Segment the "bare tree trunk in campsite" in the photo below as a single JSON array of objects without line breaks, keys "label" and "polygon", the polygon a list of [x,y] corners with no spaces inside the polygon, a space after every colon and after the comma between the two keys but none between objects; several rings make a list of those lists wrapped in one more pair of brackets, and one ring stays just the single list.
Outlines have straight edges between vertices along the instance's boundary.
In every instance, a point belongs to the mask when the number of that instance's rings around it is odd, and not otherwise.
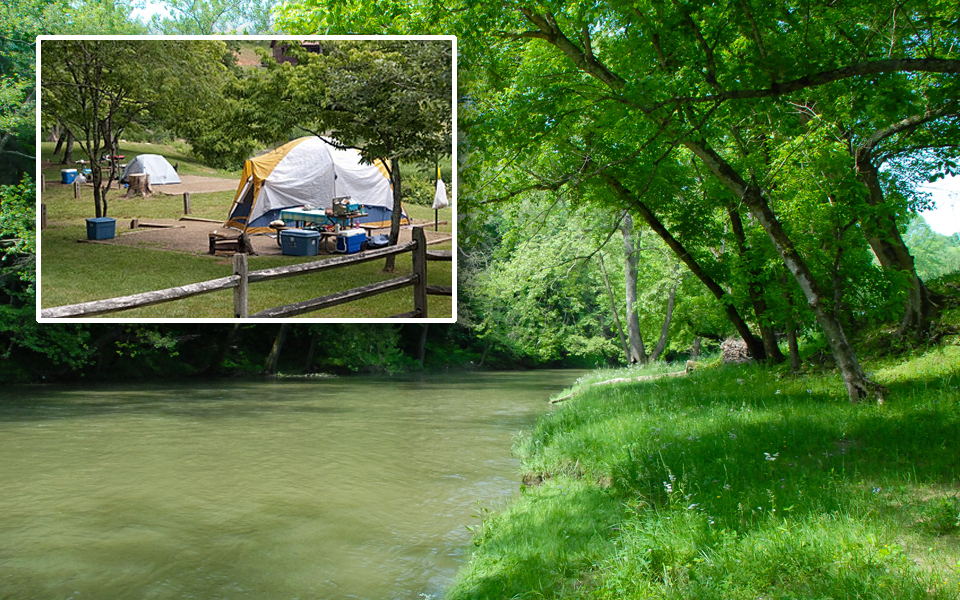
[{"label": "bare tree trunk in campsite", "polygon": [[[393,193],[393,211],[391,217],[391,224],[389,238],[389,245],[392,246],[398,244],[402,209],[401,197],[402,198],[400,165],[399,161],[396,157],[392,157],[390,171]],[[385,261],[384,272],[393,272],[395,263],[395,255],[389,255]]]},{"label": "bare tree trunk in campsite", "polygon": [[640,331],[639,319],[636,305],[637,301],[638,254],[633,242],[633,220],[629,212],[625,211],[620,227],[622,235],[625,255],[625,278],[627,322],[627,329],[629,345],[628,363],[646,364],[648,360],[643,343]]},{"label": "bare tree trunk in campsite", "polygon": [[675,300],[677,288],[680,282],[679,272],[680,262],[675,263],[674,274],[674,281],[669,292],[666,313],[660,337],[655,347],[650,356],[650,361],[654,362],[658,360],[665,348],[668,338],[669,327],[672,319],[672,315],[675,305]]},{"label": "bare tree trunk in campsite", "polygon": [[264,369],[264,373],[271,375],[275,375],[277,372],[277,365],[280,352],[284,343],[287,332],[288,325],[285,321],[281,325],[270,353],[266,361]]},{"label": "bare tree trunk in campsite", "polygon": [[74,139],[72,131],[68,129],[67,132],[67,139],[65,145],[64,153],[62,158],[61,163],[65,165],[73,163],[73,153]]},{"label": "bare tree trunk in campsite", "polygon": [[617,311],[615,299],[604,264],[602,252],[597,254],[601,269],[610,304],[611,312],[614,319],[625,358],[630,363],[630,352],[620,319]]}]

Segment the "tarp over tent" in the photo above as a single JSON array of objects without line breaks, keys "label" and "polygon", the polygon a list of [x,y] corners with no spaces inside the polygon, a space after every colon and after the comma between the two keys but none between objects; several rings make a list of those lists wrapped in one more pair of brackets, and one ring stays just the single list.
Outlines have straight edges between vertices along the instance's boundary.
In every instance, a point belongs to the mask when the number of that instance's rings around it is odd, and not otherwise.
[{"label": "tarp over tent", "polygon": [[330,208],[334,197],[351,196],[354,203],[361,204],[368,215],[363,221],[388,221],[392,213],[393,201],[392,187],[385,167],[362,163],[360,153],[351,149],[340,149],[317,136],[296,139],[270,152],[245,162],[239,188],[225,225],[252,234],[270,232],[269,223],[277,219],[284,208],[307,206],[317,208]]},{"label": "tarp over tent", "polygon": [[163,156],[155,154],[142,154],[133,159],[125,168],[120,179],[121,183],[126,183],[129,175],[133,174],[148,173],[151,186],[152,185],[177,184],[182,183],[177,172]]}]

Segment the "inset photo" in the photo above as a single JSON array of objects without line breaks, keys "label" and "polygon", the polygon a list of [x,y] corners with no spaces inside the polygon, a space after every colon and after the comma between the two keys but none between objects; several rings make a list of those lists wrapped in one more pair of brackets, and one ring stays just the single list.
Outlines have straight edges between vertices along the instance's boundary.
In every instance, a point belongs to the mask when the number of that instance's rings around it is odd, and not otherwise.
[{"label": "inset photo", "polygon": [[292,38],[288,37],[40,36],[38,45],[37,190],[38,321],[208,321],[302,319],[338,322],[411,320],[448,323],[456,321],[456,41],[453,36]]}]

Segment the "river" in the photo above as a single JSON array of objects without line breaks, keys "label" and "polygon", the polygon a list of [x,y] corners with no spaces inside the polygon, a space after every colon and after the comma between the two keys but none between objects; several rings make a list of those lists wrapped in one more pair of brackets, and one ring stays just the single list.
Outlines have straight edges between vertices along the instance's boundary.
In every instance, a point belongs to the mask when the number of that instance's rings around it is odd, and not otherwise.
[{"label": "river", "polygon": [[519,491],[517,464],[510,451],[514,436],[547,410],[547,399],[581,374],[569,371],[436,374],[417,378],[346,378],[137,385],[7,387],[0,410],[0,599],[270,599],[439,598],[469,555],[471,532],[480,507],[500,508]]}]

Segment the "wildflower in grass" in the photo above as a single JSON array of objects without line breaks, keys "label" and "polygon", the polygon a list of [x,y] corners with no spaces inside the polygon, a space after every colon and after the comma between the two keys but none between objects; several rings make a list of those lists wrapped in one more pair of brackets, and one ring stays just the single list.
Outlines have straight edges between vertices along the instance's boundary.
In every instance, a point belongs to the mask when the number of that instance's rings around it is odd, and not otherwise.
[{"label": "wildflower in grass", "polygon": [[770,461],[772,462],[777,460],[779,453],[775,453],[771,455],[770,453],[764,452],[765,458],[766,461]]},{"label": "wildflower in grass", "polygon": [[668,482],[663,482],[663,485],[667,493],[669,494],[673,492],[673,488],[671,484]]},{"label": "wildflower in grass", "polygon": [[775,393],[776,395],[780,395],[782,393],[780,389],[777,389]]}]

